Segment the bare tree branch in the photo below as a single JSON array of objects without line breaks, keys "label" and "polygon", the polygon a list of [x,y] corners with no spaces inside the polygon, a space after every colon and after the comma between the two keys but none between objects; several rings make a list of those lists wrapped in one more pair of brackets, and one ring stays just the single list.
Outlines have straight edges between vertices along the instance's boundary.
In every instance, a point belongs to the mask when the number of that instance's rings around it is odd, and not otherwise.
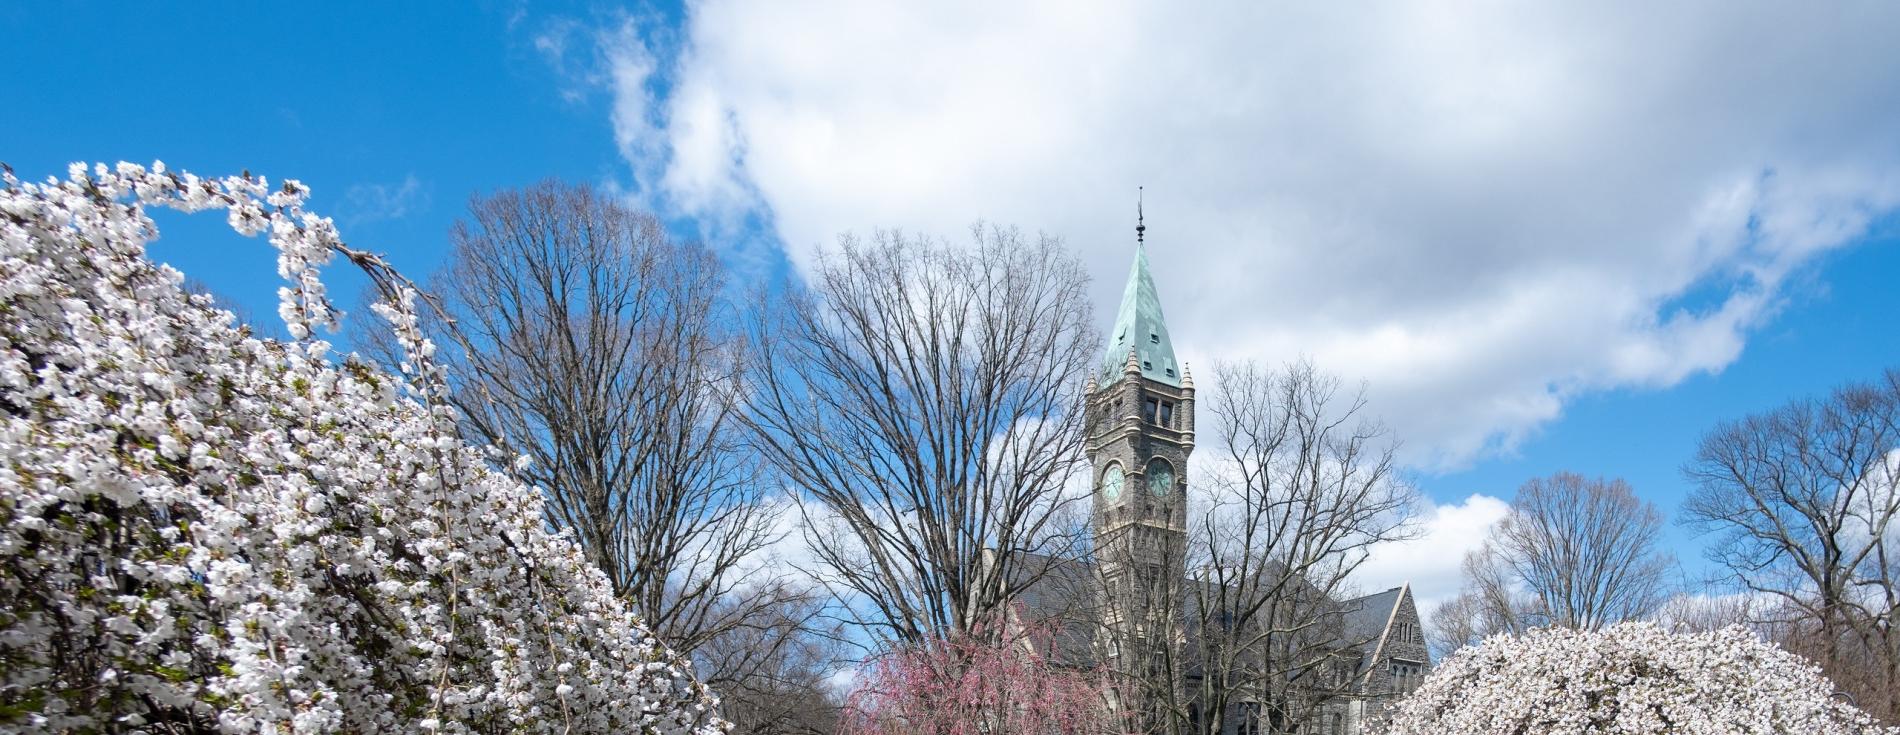
[{"label": "bare tree branch", "polygon": [[1506,517],[1493,528],[1484,545],[1466,556],[1463,564],[1464,588],[1459,597],[1439,608],[1432,616],[1434,643],[1444,655],[1498,633],[1518,634],[1535,627],[1552,625],[1594,631],[1618,622],[1650,617],[1670,598],[1675,558],[1660,548],[1663,518],[1653,504],[1640,500],[1622,479],[1592,479],[1562,471],[1548,478],[1533,478],[1520,487]]},{"label": "bare tree branch", "polygon": [[1023,554],[1070,555],[1076,543],[1060,488],[1080,459],[1079,392],[1093,342],[1083,269],[1052,239],[1025,240],[1017,231],[977,226],[972,245],[963,249],[886,230],[865,243],[849,237],[814,270],[810,291],[790,294],[777,309],[762,310],[747,339],[755,355],[748,388],[753,402],[746,418],[759,449],[799,491],[805,527],[820,575],[852,619],[880,636],[916,645],[971,631],[1000,612],[1006,600],[1036,580],[1016,569]]},{"label": "bare tree branch", "polygon": [[1900,589],[1896,589],[1900,554],[1900,392],[1900,371],[1888,370],[1877,382],[1848,384],[1824,398],[1797,400],[1777,409],[1720,425],[1708,433],[1684,473],[1697,487],[1685,505],[1684,521],[1715,538],[1709,558],[1726,570],[1734,587],[1779,601],[1762,607],[1787,634],[1782,643],[1815,659],[1869,711],[1890,721],[1900,716]]},{"label": "bare tree branch", "polygon": [[[1344,626],[1351,577],[1377,544],[1416,537],[1417,491],[1397,473],[1396,444],[1382,425],[1366,417],[1363,392],[1341,396],[1339,380],[1298,362],[1279,372],[1249,364],[1217,366],[1210,396],[1202,403],[1213,415],[1215,466],[1203,474],[1208,504],[1190,520],[1184,567],[1188,575],[1180,604],[1164,606],[1185,616],[1184,646],[1171,646],[1160,640],[1123,640],[1111,644],[1123,657],[1144,654],[1158,659],[1123,669],[1149,675],[1131,684],[1141,696],[1168,703],[1174,722],[1162,723],[1158,731],[1221,734],[1242,707],[1256,708],[1245,714],[1273,732],[1316,731],[1323,705],[1357,689],[1364,640]],[[1111,636],[1145,629],[1110,625]]]},{"label": "bare tree branch", "polygon": [[[509,469],[546,492],[549,523],[572,530],[585,553],[660,637],[681,651],[693,653],[709,642],[800,606],[801,592],[750,563],[781,534],[774,530],[779,507],[763,494],[761,467],[745,445],[736,422],[739,365],[734,316],[719,301],[726,280],[717,258],[703,247],[671,241],[657,220],[583,186],[549,183],[472,199],[468,218],[453,226],[449,262],[427,288],[434,311],[424,323],[436,342],[458,348],[441,353],[466,435],[528,462]],[[701,675],[716,686],[743,678],[748,671],[712,667]],[[368,338],[366,348],[386,360],[394,359],[389,346]]]}]

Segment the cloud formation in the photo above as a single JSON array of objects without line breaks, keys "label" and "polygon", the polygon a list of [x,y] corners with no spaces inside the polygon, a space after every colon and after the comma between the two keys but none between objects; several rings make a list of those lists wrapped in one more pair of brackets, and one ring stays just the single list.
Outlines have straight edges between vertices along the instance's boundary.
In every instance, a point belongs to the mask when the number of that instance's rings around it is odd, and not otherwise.
[{"label": "cloud formation", "polygon": [[415,211],[426,209],[430,202],[430,196],[426,186],[413,174],[409,174],[399,183],[363,183],[352,185],[345,190],[344,218],[351,224],[360,224],[401,218]]},{"label": "cloud formation", "polygon": [[673,213],[716,221],[766,223],[799,268],[842,233],[890,226],[954,237],[977,217],[1063,235],[1094,272],[1096,308],[1107,319],[1131,254],[1135,186],[1146,186],[1150,252],[1177,347],[1188,362],[1309,357],[1325,370],[1370,383],[1373,407],[1399,431],[1414,466],[1449,469],[1515,446],[1581,393],[1623,387],[1658,388],[1729,365],[1822,253],[1854,243],[1900,204],[1900,69],[1890,48],[1900,5],[1717,4],[1535,6],[1498,2],[1361,5],[1303,4],[966,3],[935,7],[844,0],[815,7],[750,0],[712,0],[690,7],[685,29],[639,33],[637,18],[597,34],[620,148],[643,195]]},{"label": "cloud formation", "polygon": [[1367,560],[1353,575],[1365,594],[1408,583],[1412,585],[1421,617],[1427,619],[1436,606],[1458,595],[1462,582],[1461,565],[1466,554],[1482,546],[1492,526],[1507,514],[1510,502],[1489,495],[1473,494],[1454,504],[1427,505],[1419,515],[1421,534],[1412,540],[1377,545]]}]

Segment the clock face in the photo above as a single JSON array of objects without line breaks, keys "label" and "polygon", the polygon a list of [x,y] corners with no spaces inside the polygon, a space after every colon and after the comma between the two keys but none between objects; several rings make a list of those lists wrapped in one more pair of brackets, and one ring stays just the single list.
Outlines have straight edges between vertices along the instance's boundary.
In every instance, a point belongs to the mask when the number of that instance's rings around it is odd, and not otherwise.
[{"label": "clock face", "polygon": [[1153,459],[1147,466],[1146,473],[1150,491],[1157,496],[1166,496],[1173,490],[1175,479],[1173,468],[1166,461],[1159,459]]},{"label": "clock face", "polygon": [[1110,502],[1118,499],[1122,491],[1125,479],[1120,465],[1112,463],[1104,470],[1101,482],[1101,487],[1104,498]]}]

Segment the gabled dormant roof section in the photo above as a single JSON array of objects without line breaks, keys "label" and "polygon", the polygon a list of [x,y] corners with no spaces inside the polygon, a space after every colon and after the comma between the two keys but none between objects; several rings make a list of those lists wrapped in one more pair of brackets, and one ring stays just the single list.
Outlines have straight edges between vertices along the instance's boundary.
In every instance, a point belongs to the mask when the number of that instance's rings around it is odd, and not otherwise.
[{"label": "gabled dormant roof section", "polygon": [[1102,362],[1101,384],[1106,385],[1121,380],[1130,351],[1134,351],[1142,376],[1178,388],[1181,384],[1181,369],[1177,363],[1143,245],[1138,243],[1135,255],[1116,321],[1109,334],[1109,343]]}]

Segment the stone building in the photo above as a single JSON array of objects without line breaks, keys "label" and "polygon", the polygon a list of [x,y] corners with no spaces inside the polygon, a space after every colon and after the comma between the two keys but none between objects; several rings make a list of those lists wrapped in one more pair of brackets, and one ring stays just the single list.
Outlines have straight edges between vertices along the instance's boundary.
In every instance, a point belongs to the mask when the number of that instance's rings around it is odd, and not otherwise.
[{"label": "stone building", "polygon": [[[1044,644],[1053,660],[1072,665],[1103,666],[1125,682],[1166,670],[1175,691],[1118,687],[1107,699],[1140,729],[1160,732],[1165,719],[1186,712],[1193,723],[1204,721],[1193,694],[1207,673],[1204,664],[1187,664],[1222,617],[1206,607],[1216,598],[1186,574],[1187,544],[1188,460],[1195,447],[1195,385],[1185,365],[1177,363],[1142,240],[1146,226],[1138,225],[1135,259],[1099,371],[1086,385],[1087,450],[1094,480],[1092,512],[1095,546],[1094,563],[1037,559],[1038,580],[1019,595],[1012,611],[1018,622],[1056,629]],[[1266,692],[1226,703],[1221,730],[1234,735],[1286,731],[1340,735],[1356,734],[1387,703],[1419,684],[1430,664],[1417,610],[1408,585],[1353,599],[1331,600],[1315,593],[1310,604],[1321,651],[1327,649],[1324,696],[1299,708],[1275,700],[1289,695]]]}]

